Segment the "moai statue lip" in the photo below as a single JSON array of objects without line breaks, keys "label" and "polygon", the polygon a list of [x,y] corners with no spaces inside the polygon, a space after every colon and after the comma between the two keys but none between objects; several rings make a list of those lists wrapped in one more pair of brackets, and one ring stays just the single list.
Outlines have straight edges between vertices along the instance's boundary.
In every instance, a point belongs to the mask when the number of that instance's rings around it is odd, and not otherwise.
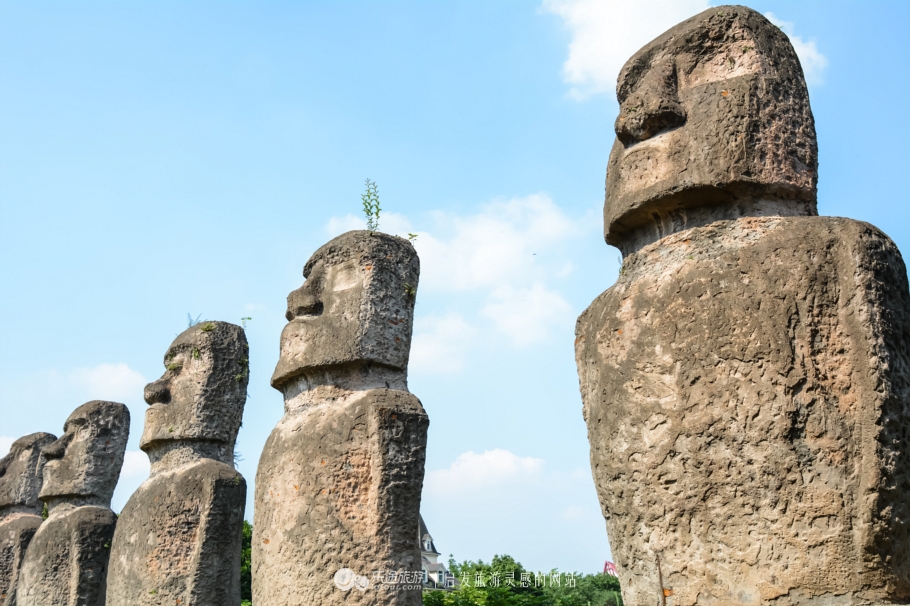
[{"label": "moai statue lip", "polygon": [[410,242],[401,238],[377,232],[351,231],[333,239],[315,252],[304,266],[305,285],[288,295],[287,324],[281,334],[280,358],[271,380],[272,386],[280,390],[285,383],[312,368],[340,366],[354,362],[368,362],[406,372],[413,326],[413,305],[419,277],[419,260]]},{"label": "moai statue lip", "polygon": [[177,336],[168,349],[164,358],[165,372],[161,378],[147,385],[143,393],[148,404],[140,447],[147,452],[171,442],[199,442],[222,443],[232,450],[240,427],[249,377],[249,349],[243,328],[226,322],[208,321],[196,324]]},{"label": "moai statue lip", "polygon": [[41,450],[58,439],[53,434],[40,432],[19,438],[11,446],[9,453],[0,460],[0,515],[10,512],[41,514],[42,504],[38,498],[42,483],[45,460],[41,455]]},{"label": "moai statue lip", "polygon": [[[619,75],[616,90],[621,109],[615,124],[616,138],[609,158],[604,211],[604,238],[626,254],[673,231],[717,219],[751,215],[816,215],[817,144],[808,94],[799,61],[786,35],[756,11],[742,6],[723,6],[709,9],[677,25],[642,48],[626,62]],[[698,217],[694,209],[712,207],[715,216]]]},{"label": "moai statue lip", "polygon": [[90,503],[105,507],[109,506],[123,463],[126,444],[129,435],[130,417],[128,408],[120,403],[96,400],[87,403],[75,409],[64,424],[64,433],[58,440],[42,449],[42,455],[46,460],[42,487],[39,497],[51,505],[57,502],[74,500],[80,503]]}]

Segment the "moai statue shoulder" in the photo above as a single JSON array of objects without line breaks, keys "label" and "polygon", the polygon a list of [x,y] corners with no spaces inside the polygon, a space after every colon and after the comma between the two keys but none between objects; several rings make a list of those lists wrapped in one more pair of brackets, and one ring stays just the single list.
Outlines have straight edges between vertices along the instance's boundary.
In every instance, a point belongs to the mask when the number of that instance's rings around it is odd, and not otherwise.
[{"label": "moai statue shoulder", "polygon": [[145,387],[146,415],[140,446],[149,456],[152,474],[130,498],[121,513],[112,544],[111,563],[107,587],[107,606],[134,606],[172,604],[187,606],[240,606],[240,561],[246,482],[234,468],[233,453],[245,403],[249,376],[249,349],[243,329],[225,322],[202,322],[191,327],[177,337],[164,355],[165,375]]},{"label": "moai statue shoulder", "polygon": [[[310,604],[413,605],[421,604],[420,552],[414,540],[422,489],[428,419],[419,400],[407,390],[407,368],[413,324],[414,299],[419,278],[419,259],[409,241],[376,232],[352,231],[334,239],[315,252],[304,267],[305,284],[288,296],[287,324],[282,332],[279,359],[271,384],[284,394],[285,414],[271,434],[262,453],[257,474],[253,548],[253,603],[286,606]],[[397,572],[397,583],[380,583],[375,573]]]},{"label": "moai statue shoulder", "polygon": [[103,606],[105,586],[111,543],[117,519],[109,505],[121,471],[130,425],[129,411],[124,404],[105,401],[91,401],[75,409],[65,423],[63,436],[43,448],[42,457],[46,460],[40,498],[48,507],[48,519],[40,526],[28,548],[21,571],[16,606]]},{"label": "moai statue shoulder", "polygon": [[38,497],[41,487],[45,460],[41,455],[41,449],[58,439],[54,435],[47,433],[34,433],[18,439],[11,446],[9,453],[0,460],[0,605],[15,605],[19,573],[28,545],[43,521],[42,512],[43,504]]},{"label": "moai statue shoulder", "polygon": [[816,215],[817,145],[808,94],[799,61],[785,34],[760,14],[745,7],[723,6],[708,10],[672,28],[637,52],[620,71],[617,88],[620,111],[607,173],[604,224],[606,241],[623,251],[623,269],[616,283],[593,302],[577,321],[576,355],[595,480],[627,604],[819,604],[831,595],[851,604],[910,601],[910,303],[906,267],[892,240],[869,223]]}]

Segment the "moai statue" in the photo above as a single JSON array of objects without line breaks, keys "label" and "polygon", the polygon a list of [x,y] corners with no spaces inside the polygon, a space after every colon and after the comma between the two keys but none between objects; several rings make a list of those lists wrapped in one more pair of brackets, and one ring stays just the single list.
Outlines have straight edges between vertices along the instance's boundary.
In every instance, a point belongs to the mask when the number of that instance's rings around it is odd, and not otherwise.
[{"label": "moai statue", "polygon": [[267,440],[257,471],[252,554],[254,603],[272,606],[351,604],[408,606],[421,604],[420,552],[413,536],[418,523],[429,420],[419,400],[407,390],[407,371],[420,260],[409,241],[377,232],[353,231],[337,237],[316,251],[304,267],[305,284],[288,296],[288,322],[281,335],[280,358],[271,383],[284,394],[285,414]]},{"label": "moai statue", "polygon": [[786,36],[761,15],[745,7],[723,6],[708,10],[672,28],[636,53],[620,71],[617,88],[620,110],[607,173],[604,219],[606,241],[624,252],[623,268],[615,285],[599,296],[577,321],[576,355],[594,476],[627,606],[669,606],[697,604],[855,604],[910,603],[910,299],[905,265],[895,245],[876,227],[853,220],[816,216],[817,145],[806,85],[798,59]]},{"label": "moai statue", "polygon": [[107,568],[117,516],[110,508],[111,499],[121,471],[130,425],[129,411],[124,404],[105,401],[91,401],[75,409],[64,425],[64,435],[41,451],[46,460],[41,491],[38,497],[48,506],[48,518],[39,528],[28,547],[22,566],[15,606],[103,606]]},{"label": "moai statue", "polygon": [[249,375],[248,344],[242,328],[225,322],[204,322],[188,328],[173,341],[164,358],[165,375],[145,387],[146,415],[140,446],[149,456],[152,474],[130,498],[121,513],[112,544],[107,590],[107,606],[181,605],[186,606],[240,606],[240,564],[246,481],[234,468],[233,453],[245,403]]},{"label": "moai statue", "polygon": [[41,449],[58,439],[54,435],[47,433],[34,433],[16,440],[12,445],[8,454],[0,460],[0,605],[14,604],[20,568],[28,545],[43,521],[42,514],[43,504],[38,500],[45,460],[40,454]]}]

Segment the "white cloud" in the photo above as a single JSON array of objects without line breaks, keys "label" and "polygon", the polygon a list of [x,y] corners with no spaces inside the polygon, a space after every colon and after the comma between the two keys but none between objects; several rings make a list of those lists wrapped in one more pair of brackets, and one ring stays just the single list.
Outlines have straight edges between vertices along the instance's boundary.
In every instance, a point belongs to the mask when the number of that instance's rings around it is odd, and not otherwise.
[{"label": "white cloud", "polygon": [[131,451],[127,450],[124,457],[124,461],[120,476],[121,480],[127,478],[139,477],[143,480],[149,476],[150,472],[150,463],[147,454],[141,451]]},{"label": "white cloud", "polygon": [[7,454],[16,438],[8,436],[0,436],[0,459]]},{"label": "white cloud", "polygon": [[412,345],[409,365],[411,369],[426,373],[443,374],[457,372],[463,368],[464,357],[476,335],[477,330],[456,313],[450,313],[443,316],[429,315],[418,315],[415,322],[415,333]]},{"label": "white cloud", "polygon": [[544,460],[532,457],[521,457],[507,450],[495,449],[479,454],[469,451],[459,455],[449,468],[430,471],[426,474],[424,489],[426,493],[436,496],[473,493],[529,481],[538,481],[542,475]]},{"label": "white cloud", "polygon": [[823,73],[828,64],[828,60],[817,48],[815,41],[806,41],[794,34],[794,23],[780,20],[773,12],[766,12],[765,17],[774,24],[780,27],[789,38],[800,61],[807,83],[811,85],[821,84],[823,80]]},{"label": "white cloud", "polygon": [[582,101],[594,94],[613,92],[619,71],[627,59],[648,42],[676,24],[708,8],[709,0],[544,0],[542,8],[561,17],[571,34],[568,57],[563,67],[564,80],[571,85],[570,96]]},{"label": "white cloud", "polygon": [[439,291],[461,291],[507,284],[518,285],[544,277],[546,271],[544,253],[551,251],[583,231],[583,224],[571,219],[545,194],[535,194],[526,197],[495,201],[481,207],[481,212],[466,217],[442,212],[434,213],[435,222],[442,232],[448,232],[448,237],[437,238],[429,234],[421,233],[415,244],[422,261],[421,287]]},{"label": "white cloud", "polygon": [[132,400],[142,395],[144,386],[148,382],[142,374],[123,363],[110,364],[103,363],[93,367],[75,369],[67,375],[68,381],[81,388],[89,398],[94,399],[119,401],[126,400]]},{"label": "white cloud", "polygon": [[571,330],[575,315],[570,304],[557,292],[548,290],[539,282],[528,288],[514,288],[510,286],[503,286],[494,290],[487,304],[481,311],[482,315],[492,320],[499,331],[507,335],[516,346],[523,346],[544,340],[553,328],[563,326]]}]

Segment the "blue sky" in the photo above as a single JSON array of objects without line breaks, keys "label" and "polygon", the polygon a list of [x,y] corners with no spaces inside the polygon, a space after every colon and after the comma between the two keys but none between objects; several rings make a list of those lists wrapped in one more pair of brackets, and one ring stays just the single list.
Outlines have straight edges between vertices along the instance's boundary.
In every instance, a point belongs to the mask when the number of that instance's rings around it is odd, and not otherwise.
[{"label": "blue sky", "polygon": [[[611,555],[591,476],[572,348],[574,318],[617,277],[618,251],[602,243],[600,215],[606,161],[613,138],[615,76],[623,60],[666,28],[708,6],[703,0],[551,0],[536,2],[232,2],[0,2],[0,437],[0,454],[15,437],[37,431],[60,433],[67,414],[87,399],[106,398],[125,402],[132,411],[132,438],[114,505],[117,510],[147,475],[147,462],[137,445],[144,414],[142,386],[161,375],[163,354],[174,336],[186,327],[186,315],[236,322],[250,315],[251,393],[237,445],[251,493],[259,451],[282,412],[282,397],[267,384],[277,358],[286,294],[302,284],[301,267],[312,252],[331,237],[357,225],[364,178],[377,181],[384,211],[379,228],[392,233],[416,232],[422,267],[409,386],[431,415],[423,512],[439,549],[462,560],[509,553],[530,568],[596,572]],[[910,250],[910,100],[910,4],[903,2],[760,1],[750,6],[773,17],[791,37],[807,70],[820,147],[819,212],[869,221],[886,231],[904,252]]]}]

